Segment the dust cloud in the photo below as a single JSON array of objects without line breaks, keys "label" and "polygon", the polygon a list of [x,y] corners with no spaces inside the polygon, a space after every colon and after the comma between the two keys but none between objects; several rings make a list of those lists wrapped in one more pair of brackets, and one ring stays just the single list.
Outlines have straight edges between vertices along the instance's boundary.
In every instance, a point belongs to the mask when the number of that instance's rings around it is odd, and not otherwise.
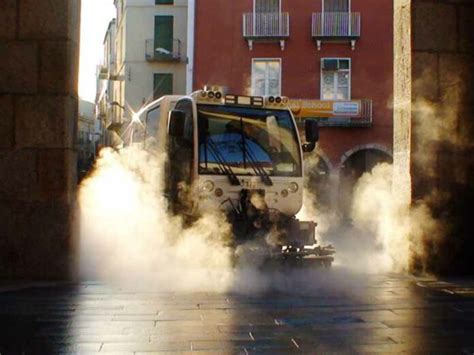
[{"label": "dust cloud", "polygon": [[218,212],[208,214],[199,220],[190,228],[184,228],[182,220],[178,217],[170,217],[167,211],[168,207],[162,190],[164,156],[153,155],[137,147],[128,147],[119,152],[108,149],[102,150],[94,171],[82,184],[79,197],[80,204],[81,236],[80,267],[83,278],[114,282],[134,287],[186,290],[216,290],[228,287],[231,281],[231,251],[221,239],[229,234],[229,227]]},{"label": "dust cloud", "polygon": [[[163,165],[167,157],[150,153],[137,147],[130,146],[119,151],[103,149],[90,176],[82,182],[79,195],[80,211],[80,272],[82,279],[111,283],[122,287],[149,291],[218,292],[259,293],[273,290],[297,293],[317,292],[323,289],[336,289],[342,291],[363,287],[365,278],[350,271],[337,268],[327,269],[269,269],[261,267],[264,260],[246,252],[254,247],[253,241],[236,248],[230,246],[231,229],[224,215],[214,206],[209,206],[205,215],[187,228],[180,217],[174,217],[169,214],[167,201],[163,194]],[[271,242],[271,236],[267,236],[266,242]]]},{"label": "dust cloud", "polygon": [[[332,270],[300,270],[268,271],[261,268],[262,260],[246,257],[246,249],[252,249],[252,242],[236,249],[230,246],[231,229],[224,216],[214,205],[206,209],[206,213],[190,227],[184,227],[183,219],[169,215],[167,201],[163,194],[163,167],[167,157],[162,154],[154,154],[132,145],[119,151],[103,149],[92,174],[82,182],[79,195],[81,228],[80,269],[83,279],[117,283],[128,287],[170,291],[263,292],[270,289],[297,292],[316,292],[323,287],[344,290],[363,286],[366,273],[404,272],[410,269],[412,255],[425,255],[426,237],[435,244],[444,237],[446,227],[433,212],[433,206],[440,206],[446,197],[434,187],[420,199],[408,204],[397,197],[392,165],[380,164],[361,176],[354,186],[351,204],[347,206],[350,219],[344,218],[335,206],[337,190],[331,187],[334,183],[331,176],[326,176],[330,206],[321,203],[322,197],[309,179],[305,184],[303,208],[297,218],[317,221],[317,240],[322,245],[332,244],[336,248],[335,263]],[[437,174],[434,165],[438,143],[463,144],[453,132],[455,126],[449,119],[440,124],[429,124],[430,119],[420,120],[420,116],[431,118],[440,114],[429,102],[420,101],[415,104],[418,120],[417,139],[421,147],[413,153],[426,169],[426,175]],[[316,170],[318,155],[314,154],[305,158],[306,171]],[[268,243],[272,242],[272,235],[266,237]]]},{"label": "dust cloud", "polygon": [[[400,165],[379,164],[359,178],[352,190],[353,196],[346,206],[335,206],[340,200],[333,204],[333,209],[324,209],[318,203],[319,196],[315,192],[315,185],[307,184],[305,207],[301,214],[320,222],[319,231],[322,240],[335,245],[337,262],[363,272],[412,271],[423,273],[437,267],[432,260],[440,256],[448,263],[453,261],[442,249],[447,247],[460,248],[462,241],[457,242],[451,238],[459,217],[453,206],[457,204],[452,188],[462,191],[470,183],[468,171],[464,157],[472,145],[469,136],[471,131],[465,118],[466,85],[464,79],[468,74],[463,66],[456,66],[451,69],[444,68],[444,85],[439,89],[433,79],[438,74],[428,67],[412,84],[414,96],[411,105],[411,121],[396,134],[408,140],[403,143],[405,150],[396,152],[409,158]],[[318,160],[315,154],[304,159],[310,172],[316,168]],[[401,171],[410,174],[411,181],[396,175]],[[345,219],[340,212],[340,208],[349,211],[349,218]],[[333,194],[332,199],[337,200],[337,193]]]},{"label": "dust cloud", "polygon": [[400,272],[409,271],[412,255],[420,252],[421,243],[420,242],[425,235],[436,235],[440,230],[440,226],[431,213],[427,205],[422,201],[409,206],[397,197],[393,188],[393,169],[392,165],[385,163],[375,166],[370,173],[366,173],[360,178],[355,187],[351,214],[355,228],[368,235],[372,235],[379,251],[375,253],[371,259],[371,263],[379,270],[383,272],[391,271]]},{"label": "dust cloud", "polygon": [[[414,253],[423,254],[422,240],[427,234],[434,238],[441,238],[443,229],[440,224],[433,216],[426,202],[421,201],[408,205],[398,198],[394,188],[393,165],[386,163],[379,163],[372,170],[363,174],[354,185],[352,199],[341,201],[351,204],[347,206],[339,206],[325,207],[318,203],[318,196],[310,181],[305,183],[305,204],[298,217],[316,220],[318,224],[318,239],[325,243],[334,245],[336,252],[336,265],[348,269],[355,273],[366,274],[372,274],[392,272],[406,272],[410,270],[411,258]],[[318,163],[318,157],[316,153],[306,159],[306,169],[315,170]],[[349,210],[349,216],[344,216],[342,210]],[[332,196],[332,201],[339,201],[336,196]]]}]

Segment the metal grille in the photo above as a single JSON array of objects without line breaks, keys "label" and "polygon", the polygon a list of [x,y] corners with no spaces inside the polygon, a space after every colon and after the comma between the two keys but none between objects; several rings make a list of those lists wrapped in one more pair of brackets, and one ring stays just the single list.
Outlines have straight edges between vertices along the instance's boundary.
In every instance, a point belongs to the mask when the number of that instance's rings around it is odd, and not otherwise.
[{"label": "metal grille", "polygon": [[243,17],[243,34],[245,38],[282,38],[289,37],[289,13],[246,13]]},{"label": "metal grille", "polygon": [[349,0],[324,0],[324,11],[327,12],[348,12],[350,11],[349,6]]},{"label": "metal grille", "polygon": [[312,21],[312,33],[313,37],[360,37],[361,25],[361,18],[360,13],[330,13],[325,12],[321,13],[314,13]]},{"label": "metal grille", "polygon": [[147,61],[180,61],[181,59],[181,41],[178,39],[172,39],[172,49],[170,50],[161,47],[157,47],[155,39],[147,39],[145,45],[145,57]]}]

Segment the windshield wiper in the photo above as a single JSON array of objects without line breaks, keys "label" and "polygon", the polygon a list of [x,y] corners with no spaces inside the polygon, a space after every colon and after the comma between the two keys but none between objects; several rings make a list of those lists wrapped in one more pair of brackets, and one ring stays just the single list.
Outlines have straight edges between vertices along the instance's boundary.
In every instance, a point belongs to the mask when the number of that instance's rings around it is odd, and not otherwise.
[{"label": "windshield wiper", "polygon": [[215,142],[208,136],[205,144],[210,148],[210,152],[214,157],[219,169],[223,174],[228,176],[229,180],[232,185],[241,185],[239,180],[230,165],[226,161],[220,152]]},{"label": "windshield wiper", "polygon": [[240,117],[240,122],[241,144],[240,142],[243,155],[244,165],[245,167],[245,162],[248,161],[248,163],[256,175],[260,176],[261,180],[263,181],[265,185],[270,186],[274,185],[268,173],[262,167],[257,164],[257,160],[254,155],[250,150],[246,142],[247,138],[244,132],[244,125],[242,117]]},{"label": "windshield wiper", "polygon": [[261,180],[263,181],[265,185],[270,186],[274,185],[273,184],[269,174],[265,171],[266,170],[257,164],[257,160],[253,154],[248,148],[245,142],[242,145],[242,149],[245,149],[244,153],[247,159],[248,164],[249,164],[255,173],[256,175],[260,176]]}]

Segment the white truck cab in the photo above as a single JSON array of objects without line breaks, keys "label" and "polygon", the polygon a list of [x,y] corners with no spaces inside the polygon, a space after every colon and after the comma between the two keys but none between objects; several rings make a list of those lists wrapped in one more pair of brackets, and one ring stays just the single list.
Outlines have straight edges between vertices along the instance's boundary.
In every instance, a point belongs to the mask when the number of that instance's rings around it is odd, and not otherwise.
[{"label": "white truck cab", "polygon": [[295,120],[285,97],[270,97],[223,95],[220,91],[200,90],[188,96],[165,96],[142,109],[140,119],[145,127],[145,143],[148,149],[156,149],[166,152],[168,157],[165,174],[165,192],[175,213],[186,215],[197,215],[210,206],[214,206],[226,212],[233,226],[236,239],[248,239],[252,235],[275,229],[281,229],[282,245],[315,245],[314,233],[315,223],[298,221],[295,216],[300,211],[303,201],[303,151],[312,151],[318,139],[317,122],[307,120],[305,128],[307,144],[302,144]]}]

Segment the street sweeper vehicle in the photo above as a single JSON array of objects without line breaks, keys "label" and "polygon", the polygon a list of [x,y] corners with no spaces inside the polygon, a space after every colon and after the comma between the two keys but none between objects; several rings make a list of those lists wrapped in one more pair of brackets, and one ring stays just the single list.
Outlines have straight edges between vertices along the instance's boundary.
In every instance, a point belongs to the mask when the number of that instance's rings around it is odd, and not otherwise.
[{"label": "street sweeper vehicle", "polygon": [[270,260],[277,260],[290,263],[317,263],[329,267],[333,260],[334,249],[330,246],[325,247],[318,244],[315,235],[316,222],[298,220],[296,216],[302,207],[304,175],[303,162],[303,152],[311,152],[315,147],[319,137],[318,125],[316,121],[306,119],[304,128],[306,143],[302,144],[295,120],[288,106],[288,99],[284,97],[227,95],[215,90],[200,90],[188,96],[164,96],[141,110],[140,119],[145,128],[145,144],[147,149],[166,152],[168,158],[165,164],[165,193],[169,202],[171,213],[178,214],[190,223],[210,208],[221,209],[232,227],[234,245],[251,245]]}]

